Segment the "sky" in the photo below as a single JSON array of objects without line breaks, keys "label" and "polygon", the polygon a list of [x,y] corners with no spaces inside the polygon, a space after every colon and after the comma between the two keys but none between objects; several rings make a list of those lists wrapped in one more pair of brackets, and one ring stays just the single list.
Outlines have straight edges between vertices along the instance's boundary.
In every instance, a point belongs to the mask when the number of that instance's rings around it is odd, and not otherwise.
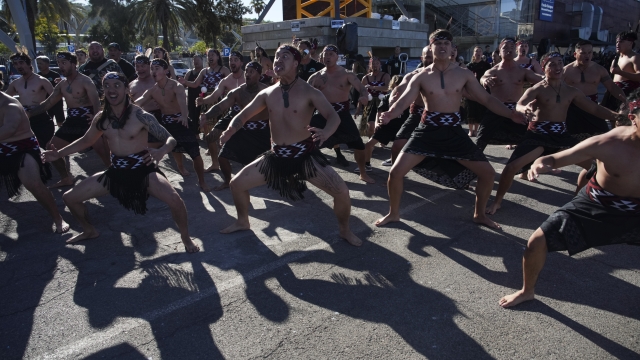
[{"label": "sky", "polygon": [[[276,22],[282,21],[283,17],[282,8],[282,0],[276,0],[267,14],[264,20]],[[257,18],[258,14],[252,13],[250,14],[246,14],[245,17],[252,18]],[[250,7],[250,0],[243,0],[244,5]],[[264,0],[266,5],[267,2],[268,4],[268,0]]]}]

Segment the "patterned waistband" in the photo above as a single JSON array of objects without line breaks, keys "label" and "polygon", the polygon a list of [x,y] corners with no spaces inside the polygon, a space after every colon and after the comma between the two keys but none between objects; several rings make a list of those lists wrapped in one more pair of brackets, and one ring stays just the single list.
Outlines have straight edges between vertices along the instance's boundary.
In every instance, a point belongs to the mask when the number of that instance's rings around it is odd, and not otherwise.
[{"label": "patterned waistband", "polygon": [[33,137],[27,138],[10,142],[4,142],[0,143],[0,156],[4,157],[8,157],[22,153],[25,151],[39,151],[39,144],[35,136]]},{"label": "patterned waistband", "polygon": [[631,80],[622,80],[624,81],[619,81],[614,83],[624,91],[625,95],[627,95],[637,88],[640,87],[640,82],[635,81]]},{"label": "patterned waistband", "polygon": [[598,94],[594,94],[592,95],[588,95],[587,98],[588,98],[595,103],[597,103],[598,98]]},{"label": "patterned waistband", "polygon": [[263,130],[269,128],[269,121],[268,119],[266,120],[248,121],[243,125],[243,129],[248,130]]},{"label": "patterned waistband", "polygon": [[144,157],[148,152],[146,149],[137,153],[124,156],[119,156],[112,154],[110,158],[111,160],[112,167],[118,169],[126,169],[130,170],[138,168],[144,165]]},{"label": "patterned waistband", "polygon": [[428,111],[424,111],[421,120],[422,123],[428,126],[460,126],[462,120],[459,112],[451,113],[444,113]]},{"label": "patterned waistband", "polygon": [[231,109],[232,112],[240,112],[242,109],[239,105],[235,104],[234,104]]},{"label": "patterned waistband", "polygon": [[567,129],[566,122],[537,121],[529,122],[527,130],[535,133],[544,134],[564,134]]},{"label": "patterned waistband", "polygon": [[162,123],[167,124],[175,123],[179,123],[179,120],[182,115],[180,114],[182,113],[178,113],[174,114],[162,114],[161,120],[162,118]]},{"label": "patterned waistband", "polygon": [[315,144],[311,136],[303,141],[298,142],[288,145],[278,145],[272,142],[272,149],[274,153],[277,157],[293,159],[301,157],[309,153],[315,149]]},{"label": "patterned waistband", "polygon": [[[81,117],[85,116],[89,114],[94,114],[92,106],[87,107],[67,108],[67,116],[70,117]],[[93,119],[88,118],[88,121],[91,121]]]},{"label": "patterned waistband", "polygon": [[350,109],[350,105],[349,101],[345,101],[343,102],[331,103],[335,111],[339,113],[345,111],[349,111]]},{"label": "patterned waistband", "polygon": [[516,108],[517,102],[505,102],[503,104],[508,108],[510,109],[508,110],[515,110]]},{"label": "patterned waistband", "polygon": [[410,114],[422,114],[425,108],[424,106],[420,106],[414,103],[413,102],[410,106]]},{"label": "patterned waistband", "polygon": [[591,200],[607,208],[613,208],[628,213],[640,215],[640,198],[625,197],[621,197],[604,190],[597,182],[595,174],[586,185],[586,192],[590,199]]}]

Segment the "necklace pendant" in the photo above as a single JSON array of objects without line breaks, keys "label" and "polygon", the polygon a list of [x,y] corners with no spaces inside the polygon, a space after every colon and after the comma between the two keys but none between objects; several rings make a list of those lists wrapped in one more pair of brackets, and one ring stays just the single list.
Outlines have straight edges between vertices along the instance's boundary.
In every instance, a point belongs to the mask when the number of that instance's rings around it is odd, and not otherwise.
[{"label": "necklace pendant", "polygon": [[166,90],[162,89],[162,96],[165,96],[165,91]]},{"label": "necklace pendant", "polygon": [[288,92],[283,92],[282,97],[283,95],[284,107],[287,108],[289,107],[289,97]]},{"label": "necklace pendant", "polygon": [[72,94],[72,89],[70,85],[68,85],[66,89],[67,92],[71,94]]},{"label": "necklace pendant", "polygon": [[556,103],[560,103],[561,102],[561,98],[559,94],[556,96]]},{"label": "necklace pendant", "polygon": [[444,77],[443,72],[440,72],[440,73],[441,89],[445,89]]},{"label": "necklace pendant", "polygon": [[585,83],[586,82],[584,74],[584,72],[581,72],[581,83]]},{"label": "necklace pendant", "polygon": [[120,123],[117,121],[112,121],[111,124],[112,128],[115,129],[119,129],[120,127]]}]

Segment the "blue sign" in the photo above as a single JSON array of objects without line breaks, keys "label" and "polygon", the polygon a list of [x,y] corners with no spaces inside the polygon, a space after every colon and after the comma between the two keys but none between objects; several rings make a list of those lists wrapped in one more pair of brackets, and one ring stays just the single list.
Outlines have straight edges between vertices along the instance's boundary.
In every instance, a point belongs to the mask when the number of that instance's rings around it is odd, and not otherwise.
[{"label": "blue sign", "polygon": [[224,47],[223,49],[222,56],[227,57],[230,55],[231,49],[227,47]]},{"label": "blue sign", "polygon": [[72,53],[75,51],[75,46],[73,45],[68,45],[68,51]]},{"label": "blue sign", "polygon": [[143,48],[141,44],[137,44],[139,45],[136,45],[136,48],[137,52],[141,53],[143,52]]},{"label": "blue sign", "polygon": [[545,21],[552,22],[553,20],[554,0],[541,0],[540,5],[540,12],[539,19],[543,21]]}]

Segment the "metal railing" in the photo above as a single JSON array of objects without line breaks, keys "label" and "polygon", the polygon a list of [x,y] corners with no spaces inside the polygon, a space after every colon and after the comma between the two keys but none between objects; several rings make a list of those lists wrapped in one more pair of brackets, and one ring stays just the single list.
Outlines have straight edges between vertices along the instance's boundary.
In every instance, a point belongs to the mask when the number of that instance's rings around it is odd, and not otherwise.
[{"label": "metal railing", "polygon": [[434,13],[437,17],[439,26],[443,27],[451,18],[452,22],[449,31],[455,36],[490,36],[495,34],[495,27],[493,22],[489,21],[484,17],[470,10],[469,5],[461,5],[452,0],[425,0],[425,21],[429,23],[429,17],[433,17]]}]

